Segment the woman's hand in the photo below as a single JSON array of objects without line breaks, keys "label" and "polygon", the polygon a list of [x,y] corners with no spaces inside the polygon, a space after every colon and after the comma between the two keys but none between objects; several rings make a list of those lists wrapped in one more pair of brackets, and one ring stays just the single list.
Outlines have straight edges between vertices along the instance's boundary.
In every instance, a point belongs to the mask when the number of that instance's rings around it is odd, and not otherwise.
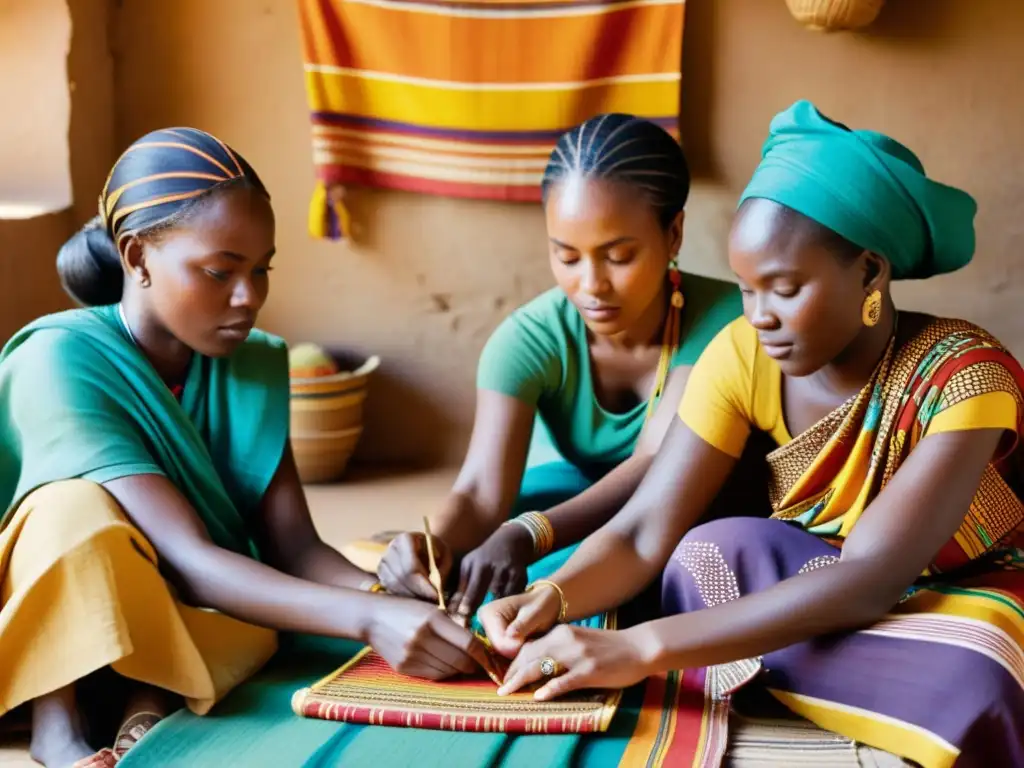
[{"label": "woman's hand", "polygon": [[[429,580],[429,565],[425,534],[409,532],[401,534],[392,540],[378,567],[377,576],[388,593],[396,596],[409,597],[431,602],[436,604],[438,600],[437,592]],[[445,583],[452,566],[452,558],[449,548],[438,537],[432,537],[434,556],[443,583]]]},{"label": "woman's hand", "polygon": [[470,673],[487,664],[487,655],[483,644],[471,633],[460,626],[436,606],[417,601],[380,595],[377,599],[367,636],[368,643],[398,672],[405,675],[438,680],[462,673]]},{"label": "woman's hand", "polygon": [[[645,646],[643,627],[637,627],[622,631],[592,629],[562,624],[540,639],[526,643],[513,661],[498,694],[507,695],[537,681],[547,679],[546,683],[534,693],[537,700],[548,700],[574,690],[592,688],[624,688],[642,680],[654,672],[655,653]],[[553,659],[557,666],[555,677],[547,678],[541,669],[543,659]]]},{"label": "woman's hand", "polygon": [[519,594],[489,603],[480,610],[479,619],[488,638],[495,650],[507,658],[513,658],[519,653],[528,637],[546,632],[556,624],[560,610],[560,600],[557,592],[548,586],[529,593]]},{"label": "woman's hand", "polygon": [[522,592],[526,585],[527,567],[534,559],[534,544],[530,533],[521,525],[501,525],[484,543],[463,558],[460,567],[460,582],[450,604],[450,611],[464,623],[474,614],[489,592],[497,599]]}]

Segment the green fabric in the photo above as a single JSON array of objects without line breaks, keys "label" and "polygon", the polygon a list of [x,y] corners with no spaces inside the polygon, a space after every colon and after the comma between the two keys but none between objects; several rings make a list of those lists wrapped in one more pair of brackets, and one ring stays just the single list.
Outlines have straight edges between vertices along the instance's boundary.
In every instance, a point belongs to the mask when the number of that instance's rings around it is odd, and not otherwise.
[{"label": "green fabric", "polygon": [[762,160],[739,201],[763,197],[786,206],[826,226],[860,247],[885,257],[891,263],[894,279],[920,279],[957,270],[970,262],[975,250],[974,218],[977,208],[974,198],[963,191],[928,178],[919,159],[908,148],[884,134],[865,130],[852,130],[825,117],[809,101],[799,101],[773,118],[762,152]]},{"label": "green fabric", "polygon": [[357,650],[352,642],[302,636],[282,639],[282,650],[263,672],[234,692],[208,716],[199,717],[182,710],[165,719],[119,763],[119,768],[165,768],[169,766],[189,766],[193,768],[223,768],[234,765],[249,768],[382,768],[401,765],[423,768],[529,768],[572,765],[582,768],[607,768],[618,764],[634,729],[642,701],[642,684],[627,690],[609,731],[599,736],[513,736],[414,729],[357,726],[297,717],[290,708],[292,694],[339,666]]},{"label": "green fabric", "polygon": [[[510,518],[527,511],[549,509],[582,493],[593,484],[593,480],[589,478],[575,466],[563,460],[549,463],[530,468],[524,474],[517,499],[511,511]],[[550,568],[552,572],[558,568]]]},{"label": "green fabric", "polygon": [[283,455],[289,421],[287,351],[283,341],[256,330],[229,358],[215,359],[194,355],[180,404],[130,338],[120,319],[117,306],[69,311],[41,318],[15,335],[0,353],[0,498],[5,520],[25,495],[44,484],[76,478],[102,483],[126,476],[152,473],[166,476],[190,501],[218,546],[258,557],[246,518],[257,509]]},{"label": "green fabric", "polygon": [[[594,396],[587,332],[583,318],[561,290],[555,287],[514,311],[495,331],[482,352],[478,367],[477,388],[501,392],[536,407],[544,429],[534,431],[537,436],[530,455],[544,449],[544,461],[562,457],[594,478],[631,456],[643,426],[647,405],[644,401],[624,413],[610,413],[599,404]],[[682,287],[686,302],[683,310],[680,347],[672,361],[672,368],[693,364],[713,337],[725,326],[742,314],[742,299],[735,284],[695,275],[684,274]],[[554,450],[538,444],[548,440]]]},{"label": "green fabric", "polygon": [[[198,717],[183,709],[163,721],[118,764],[123,768],[162,768],[166,766],[277,768],[284,766],[300,768],[382,768],[386,766],[415,766],[421,768],[531,768],[572,765],[582,768],[605,768],[618,764],[637,722],[643,694],[642,684],[627,690],[609,732],[596,736],[524,736],[349,725],[297,717],[290,708],[291,694],[330,673],[357,651],[359,646],[352,641],[283,636],[280,651],[266,669],[232,693],[206,717]],[[523,503],[536,494],[564,500],[586,488],[587,482],[574,467],[552,465],[527,472],[522,488]],[[558,550],[529,568],[530,580],[548,577],[566,561],[571,549]],[[595,626],[595,618],[578,623]]]}]

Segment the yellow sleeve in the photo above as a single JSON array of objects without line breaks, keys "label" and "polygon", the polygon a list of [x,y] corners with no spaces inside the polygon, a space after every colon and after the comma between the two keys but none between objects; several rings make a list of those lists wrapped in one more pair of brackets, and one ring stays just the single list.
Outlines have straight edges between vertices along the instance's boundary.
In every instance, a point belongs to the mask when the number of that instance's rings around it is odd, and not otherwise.
[{"label": "yellow sleeve", "polygon": [[937,414],[932,418],[927,430],[927,434],[995,428],[1017,432],[1020,417],[1017,401],[1013,394],[1005,391],[994,391],[971,397],[956,404]]},{"label": "yellow sleeve", "polygon": [[756,335],[745,319],[739,318],[720,331],[704,350],[690,373],[678,411],[680,419],[700,437],[714,447],[735,458],[740,458],[751,429],[753,394],[753,367],[757,344]]}]

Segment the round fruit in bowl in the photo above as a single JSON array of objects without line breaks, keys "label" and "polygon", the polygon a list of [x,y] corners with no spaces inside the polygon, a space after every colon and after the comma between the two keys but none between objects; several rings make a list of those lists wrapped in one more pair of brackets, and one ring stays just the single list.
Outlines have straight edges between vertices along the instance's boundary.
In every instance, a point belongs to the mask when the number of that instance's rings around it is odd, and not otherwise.
[{"label": "round fruit in bowl", "polygon": [[339,371],[337,363],[318,345],[311,343],[302,343],[289,349],[289,369],[291,378],[310,378],[336,375]]}]

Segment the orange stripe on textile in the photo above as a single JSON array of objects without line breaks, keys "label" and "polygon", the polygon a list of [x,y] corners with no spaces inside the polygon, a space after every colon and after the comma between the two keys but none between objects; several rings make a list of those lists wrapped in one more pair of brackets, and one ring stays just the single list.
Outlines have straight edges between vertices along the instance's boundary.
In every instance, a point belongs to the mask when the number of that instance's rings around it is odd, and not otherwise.
[{"label": "orange stripe on textile", "polygon": [[[511,18],[474,18],[412,12],[399,8],[344,3],[338,7],[337,26],[360,30],[360,36],[331,37],[334,24],[324,17],[309,17],[305,64],[454,82],[510,84],[568,82],[621,76],[679,72],[680,36],[683,26],[683,4],[633,7],[597,15],[538,16],[525,14]],[[593,56],[591,50],[605,51],[616,55]],[[402,45],[381,44],[381,40],[401,40]]]},{"label": "orange stripe on textile", "polygon": [[467,2],[298,0],[308,106],[312,114],[314,159],[318,182],[309,219],[314,237],[342,237],[344,212],[338,187],[359,184],[463,197],[518,201],[539,201],[544,164],[559,135],[601,112],[625,112],[649,119],[673,133],[677,131],[685,0],[633,0],[629,2]]},{"label": "orange stripe on textile", "polygon": [[651,677],[645,683],[644,698],[637,722],[619,765],[623,767],[639,765],[654,768],[685,766],[700,768],[720,765],[726,746],[729,705],[728,699],[715,699],[710,693],[710,675],[706,667],[684,671],[672,671]]}]

